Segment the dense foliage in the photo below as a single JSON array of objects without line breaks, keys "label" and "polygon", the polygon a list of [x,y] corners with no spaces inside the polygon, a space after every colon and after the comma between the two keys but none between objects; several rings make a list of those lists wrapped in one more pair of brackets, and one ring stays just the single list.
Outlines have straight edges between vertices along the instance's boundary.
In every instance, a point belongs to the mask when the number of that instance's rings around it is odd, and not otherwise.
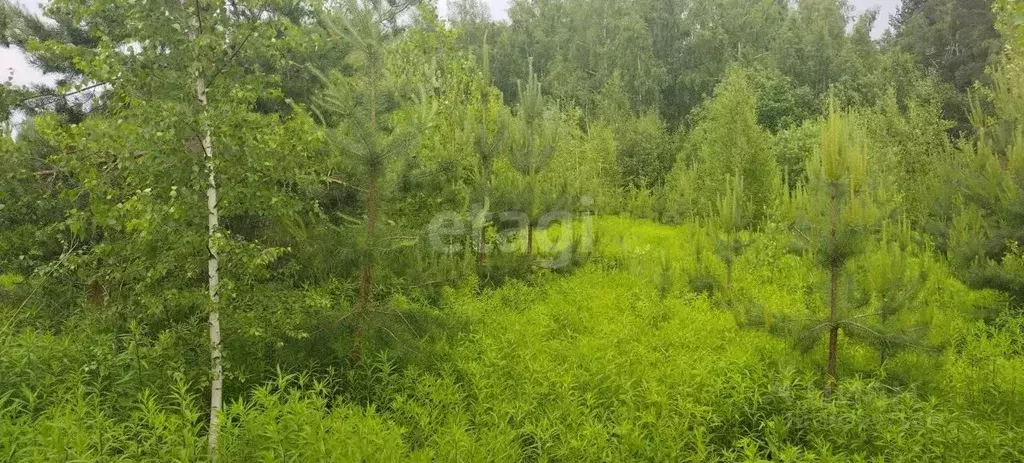
[{"label": "dense foliage", "polygon": [[452,0],[443,19],[432,2],[408,0],[127,2],[123,0],[52,0],[42,19],[8,1],[0,4],[0,44],[21,48],[40,69],[60,75],[56,86],[0,86],[4,118],[0,149],[0,461],[741,461],[1017,461],[1024,455],[1024,175],[1024,2],[1014,1],[905,0],[885,37],[873,39],[874,11],[855,17],[846,1],[514,0],[507,21],[491,21],[482,0]]}]

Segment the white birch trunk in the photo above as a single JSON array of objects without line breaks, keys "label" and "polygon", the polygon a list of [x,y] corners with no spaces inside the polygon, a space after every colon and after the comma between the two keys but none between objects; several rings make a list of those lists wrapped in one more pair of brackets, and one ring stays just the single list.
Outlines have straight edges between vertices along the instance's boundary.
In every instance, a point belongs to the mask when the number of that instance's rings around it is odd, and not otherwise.
[{"label": "white birch trunk", "polygon": [[[208,223],[207,238],[208,260],[208,294],[209,298],[208,319],[208,331],[210,344],[211,364],[210,415],[208,433],[208,443],[209,461],[217,462],[220,432],[220,416],[223,406],[222,392],[223,388],[222,349],[219,315],[219,259],[216,242],[219,229],[218,192],[216,181],[213,146],[207,119],[207,92],[205,79],[202,73],[202,67],[197,53],[195,67],[195,89],[197,101],[200,107],[199,124],[200,130],[199,137],[204,156],[207,179],[207,203]],[[201,31],[192,29],[190,38],[195,41]],[[198,8],[195,13],[197,29],[201,24]],[[182,5],[188,9],[188,1],[184,0]]]},{"label": "white birch trunk", "polygon": [[[211,461],[216,461],[220,430],[220,413],[222,409],[222,391],[223,387],[222,352],[219,316],[219,258],[216,247],[216,238],[219,228],[218,195],[211,137],[209,128],[204,120],[201,124],[202,147],[205,154],[205,165],[208,176],[207,185],[208,239],[208,287],[210,303],[208,320],[211,355],[211,396],[208,449]],[[196,95],[204,116],[207,103],[205,79],[198,73],[195,82]]]}]

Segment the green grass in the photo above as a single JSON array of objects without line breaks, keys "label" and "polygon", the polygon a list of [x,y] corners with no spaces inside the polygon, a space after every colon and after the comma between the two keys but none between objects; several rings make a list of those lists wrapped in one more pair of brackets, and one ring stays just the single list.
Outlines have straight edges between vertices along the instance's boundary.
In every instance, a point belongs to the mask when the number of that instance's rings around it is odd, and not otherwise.
[{"label": "green grass", "polygon": [[[870,350],[845,339],[838,396],[823,398],[819,376],[824,349],[802,353],[768,330],[744,326],[743,314],[725,306],[717,294],[696,294],[684,283],[704,265],[716,279],[723,270],[720,262],[698,263],[702,237],[695,225],[672,227],[608,216],[598,221],[598,250],[589,263],[569,274],[541,271],[526,283],[515,279],[481,294],[470,288],[449,290],[436,310],[463,327],[419,348],[418,362],[406,362],[382,351],[352,370],[278,375],[277,381],[255,387],[226,407],[222,461],[1010,461],[1024,458],[1015,385],[1022,369],[1012,325],[982,325],[968,317],[977,307],[999,302],[992,294],[965,289],[930,258],[920,257],[920,264],[936,266],[919,311],[934,319],[930,343],[940,350],[905,353],[880,370]],[[136,377],[115,372],[158,363],[154,349],[97,348],[118,345],[116,339],[84,333],[45,334],[26,332],[4,339],[0,356],[0,461],[193,461],[205,458],[203,390],[180,382],[147,378],[145,384],[172,384],[130,395]],[[736,298],[761,304],[765,313],[794,313],[810,300],[803,295],[818,275],[769,232],[751,236],[752,245],[736,264]]]}]

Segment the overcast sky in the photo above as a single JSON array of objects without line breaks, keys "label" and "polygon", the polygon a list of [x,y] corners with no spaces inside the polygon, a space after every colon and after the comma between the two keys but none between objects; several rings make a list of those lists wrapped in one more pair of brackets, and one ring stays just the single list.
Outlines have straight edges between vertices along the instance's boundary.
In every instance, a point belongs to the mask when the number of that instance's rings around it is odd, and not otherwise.
[{"label": "overcast sky", "polygon": [[[872,8],[878,8],[880,12],[873,35],[880,37],[888,26],[888,19],[891,14],[894,14],[901,0],[848,0],[854,7],[856,12],[860,13]],[[484,0],[490,7],[492,18],[497,19],[507,19],[506,13],[511,0]],[[437,0],[439,4],[439,12],[441,17],[445,17],[447,8],[447,0]]]},{"label": "overcast sky", "polygon": [[[8,49],[0,48],[0,63],[2,63],[2,81],[6,81],[13,72],[13,83],[18,84],[27,84],[53,80],[52,76],[43,76],[39,71],[28,64],[20,50],[13,48]],[[878,8],[880,12],[873,35],[879,38],[888,26],[888,17],[895,12],[901,0],[850,0],[854,7],[856,12],[859,13],[871,8]],[[491,10],[492,19],[506,19],[508,6],[511,0],[486,0]],[[19,0],[33,11],[39,11],[39,5],[46,1],[32,0]],[[441,16],[444,17],[447,9],[447,0],[438,0]]]}]

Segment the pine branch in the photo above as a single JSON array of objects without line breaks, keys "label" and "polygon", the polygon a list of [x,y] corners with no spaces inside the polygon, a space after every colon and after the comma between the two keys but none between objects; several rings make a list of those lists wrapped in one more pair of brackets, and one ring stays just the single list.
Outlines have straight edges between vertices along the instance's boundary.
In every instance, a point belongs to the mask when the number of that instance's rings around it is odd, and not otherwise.
[{"label": "pine branch", "polygon": [[91,90],[109,84],[106,82],[100,82],[77,90],[60,94],[46,94],[38,95],[21,100],[18,104],[18,106],[24,105],[24,104],[37,99],[50,97],[53,98],[65,98]]}]

